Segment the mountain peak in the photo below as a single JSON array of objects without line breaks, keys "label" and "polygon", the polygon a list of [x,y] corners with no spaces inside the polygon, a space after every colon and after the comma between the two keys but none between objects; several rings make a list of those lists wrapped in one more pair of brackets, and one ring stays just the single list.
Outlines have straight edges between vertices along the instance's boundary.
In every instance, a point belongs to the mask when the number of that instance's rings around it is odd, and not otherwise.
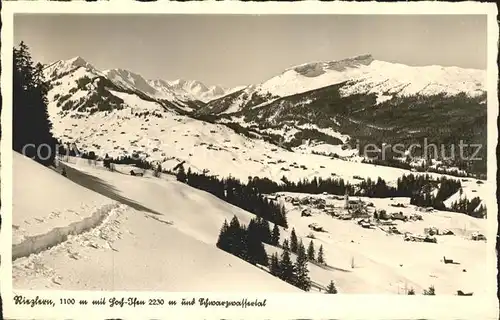
[{"label": "mountain peak", "polygon": [[374,60],[373,55],[369,53],[367,54],[360,55],[350,58],[350,59],[359,61],[368,60]]},{"label": "mountain peak", "polygon": [[151,94],[155,94],[156,90],[140,75],[136,73],[129,70],[116,68],[117,69],[111,69],[103,71],[103,72],[108,78],[114,82],[126,87],[127,88],[137,89],[145,93]]},{"label": "mountain peak", "polygon": [[92,67],[85,59],[80,56],[75,56],[77,57],[72,58],[66,61],[70,64],[74,66],[88,68],[88,67]]},{"label": "mountain peak", "polygon": [[315,77],[325,73],[326,71],[331,70],[340,72],[344,71],[349,68],[357,68],[361,66],[368,66],[375,60],[371,54],[364,54],[339,60],[327,61],[321,61],[311,62],[295,66],[286,70],[285,72],[292,70],[299,74],[303,76],[310,77]]}]

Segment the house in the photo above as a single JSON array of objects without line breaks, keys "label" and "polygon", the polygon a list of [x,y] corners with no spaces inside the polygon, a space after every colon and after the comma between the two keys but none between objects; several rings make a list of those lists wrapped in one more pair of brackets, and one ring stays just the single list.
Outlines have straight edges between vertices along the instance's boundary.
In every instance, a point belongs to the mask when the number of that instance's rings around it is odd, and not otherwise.
[{"label": "house", "polygon": [[422,215],[418,214],[413,214],[411,215],[410,216],[410,220],[414,221],[423,220]]},{"label": "house", "polygon": [[406,205],[405,205],[401,203],[393,204],[395,203],[391,204],[390,205],[390,206],[395,207],[399,207],[406,208]]},{"label": "house", "polygon": [[437,243],[437,239],[436,237],[426,236],[423,241],[423,242],[430,243]]},{"label": "house", "polygon": [[353,218],[367,218],[371,217],[371,216],[364,207],[357,207],[356,208],[348,210],[350,214]]},{"label": "house", "polygon": [[303,211],[302,209],[301,216],[302,217],[310,217],[311,215],[311,213],[309,209],[304,209]]},{"label": "house", "polygon": [[275,195],[268,195],[267,198],[268,200],[277,201],[277,196]]},{"label": "house", "polygon": [[380,224],[386,226],[392,226],[396,225],[394,222],[390,221],[380,221]]},{"label": "house", "polygon": [[476,241],[480,241],[482,240],[486,241],[486,237],[482,234],[477,232],[474,232],[471,237],[472,239],[472,240]]},{"label": "house", "polygon": [[407,221],[408,219],[409,218],[402,213],[403,212],[399,212],[397,213],[392,213],[390,216],[390,217],[392,220],[396,220]]},{"label": "house", "polygon": [[144,172],[140,169],[135,169],[135,168],[131,170],[130,173],[131,176],[138,176],[142,177],[144,174]]},{"label": "house", "polygon": [[373,226],[370,222],[370,221],[366,219],[362,219],[358,221],[358,223],[361,227],[369,229],[373,227]]},{"label": "house", "polygon": [[401,232],[394,226],[390,226],[388,230],[389,233],[396,234],[401,234]]},{"label": "house", "polygon": [[424,242],[429,243],[437,243],[437,239],[435,237],[427,236],[414,235],[408,232],[404,234],[404,241]]},{"label": "house", "polygon": [[310,199],[307,197],[304,198],[300,200],[300,204],[305,205],[311,204],[310,203]]},{"label": "house", "polygon": [[308,227],[315,231],[320,232],[325,232],[325,230],[321,226],[316,223],[311,223],[313,224],[309,224]]},{"label": "house", "polygon": [[424,233],[427,235],[431,236],[435,235],[439,235],[439,229],[435,227],[430,227],[428,228],[424,228]]}]

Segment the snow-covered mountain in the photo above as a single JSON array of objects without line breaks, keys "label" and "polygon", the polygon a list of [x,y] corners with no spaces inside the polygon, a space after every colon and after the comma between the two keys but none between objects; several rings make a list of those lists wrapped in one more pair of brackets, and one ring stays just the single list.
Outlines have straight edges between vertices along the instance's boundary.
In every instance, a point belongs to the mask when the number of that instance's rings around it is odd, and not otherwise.
[{"label": "snow-covered mountain", "polygon": [[[101,111],[112,108],[122,108],[121,102],[110,90],[137,95],[143,99],[156,102],[164,107],[184,111],[190,111],[202,106],[206,101],[223,95],[231,90],[217,86],[208,87],[199,81],[189,81],[177,80],[173,81],[159,80],[147,80],[139,74],[125,69],[113,69],[100,71],[81,57],[76,57],[68,60],[59,60],[45,67],[44,73],[51,86],[51,95],[48,100],[58,101],[59,107],[64,104],[62,110],[76,109],[82,112],[93,110]],[[103,100],[103,96],[110,98]]]},{"label": "snow-covered mountain", "polygon": [[[460,138],[470,144],[486,144],[486,72],[482,70],[435,66],[416,67],[376,60],[370,54],[337,61],[308,63],[290,68],[270,79],[211,101],[195,112],[201,116],[217,114],[224,122],[235,123],[263,134],[274,134],[290,147],[312,150],[309,146],[327,145],[336,147],[320,148],[316,150],[323,153],[340,155],[339,148],[348,143],[351,148],[368,144],[403,144],[405,148],[414,143],[423,143],[423,139],[427,138],[437,145],[457,143]],[[475,161],[471,170],[485,172],[486,162]],[[479,157],[486,158],[485,152]],[[454,163],[460,167],[465,164]],[[311,130],[303,128],[312,126]]]},{"label": "snow-covered mountain", "polygon": [[184,99],[197,100],[207,102],[233,92],[233,89],[229,89],[218,85],[208,87],[200,81],[194,80],[188,80],[178,79],[173,81],[159,80],[149,80],[148,83],[158,91],[161,92],[172,92],[179,96],[186,98]]},{"label": "snow-covered mountain", "polygon": [[[183,124],[187,135],[197,135],[195,145],[217,145],[221,148],[227,148],[221,141],[237,141],[227,137],[244,135],[250,141],[265,140],[266,149],[275,149],[277,144],[296,153],[318,153],[331,156],[360,160],[356,143],[401,143],[406,146],[429,136],[437,144],[443,143],[447,145],[460,138],[466,143],[486,143],[485,71],[436,66],[414,67],[374,60],[371,54],[337,61],[308,63],[290,68],[279,75],[259,84],[228,90],[217,86],[209,87],[198,81],[176,80],[147,80],[135,73],[122,69],[100,71],[80,57],[65,61],[58,61],[46,67],[45,74],[50,84],[49,109],[54,125],[54,131],[59,138],[83,143],[88,148],[109,146],[107,150],[113,153],[140,151],[156,159],[169,155],[164,144],[186,139],[164,129]],[[159,144],[149,149],[137,144],[138,126],[142,126],[139,139],[158,139]],[[468,164],[452,163],[447,166],[477,171],[485,170],[485,163],[477,161],[472,164],[478,168],[459,167]],[[223,126],[225,134],[216,142],[212,132],[220,132]],[[111,130],[120,133],[120,137],[110,137]],[[124,140],[122,135],[134,135],[137,137]],[[232,145],[243,150],[247,149],[242,145]],[[191,131],[185,126],[196,124]],[[226,94],[213,100],[209,97]],[[116,145],[116,141],[123,141],[123,145]]]},{"label": "snow-covered mountain", "polygon": [[220,113],[234,113],[245,109],[264,105],[277,99],[338,84],[345,83],[340,89],[340,94],[344,97],[359,94],[375,94],[377,98],[376,104],[386,101],[395,97],[404,97],[420,95],[429,96],[443,94],[449,96],[457,95],[463,93],[471,97],[482,96],[485,92],[486,71],[453,67],[430,66],[416,67],[376,60],[369,54],[337,61],[311,62],[289,68],[280,74],[256,85],[250,86],[231,95],[211,102],[207,107],[209,111]]}]

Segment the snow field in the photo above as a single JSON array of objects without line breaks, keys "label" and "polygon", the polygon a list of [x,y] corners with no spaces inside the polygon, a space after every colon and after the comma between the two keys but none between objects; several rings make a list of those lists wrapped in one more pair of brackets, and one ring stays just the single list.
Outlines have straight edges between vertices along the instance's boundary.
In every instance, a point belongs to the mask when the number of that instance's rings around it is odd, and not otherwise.
[{"label": "snow field", "polygon": [[[20,289],[110,290],[184,291],[257,292],[301,292],[294,287],[243,261],[216,248],[214,244],[216,240],[208,236],[220,228],[218,219],[232,216],[233,206],[216,203],[213,197],[204,193],[192,194],[189,187],[172,181],[169,189],[162,190],[167,180],[151,178],[137,178],[118,173],[105,172],[116,178],[124,190],[110,190],[118,196],[138,194],[138,200],[146,201],[139,206],[131,200],[114,208],[102,221],[91,228],[71,228],[64,240],[56,245],[13,261],[13,287]],[[41,202],[47,211],[52,211],[49,206],[58,207],[58,203],[49,199],[62,198],[66,206],[76,208],[75,203],[82,201],[81,194],[106,199],[110,204],[114,201],[77,184],[84,184],[90,187],[94,186],[101,192],[100,186],[88,174],[74,170],[71,166],[85,166],[81,164],[68,164],[68,177],[75,179],[74,183],[55,172],[17,154],[14,159],[14,181],[28,172],[34,175],[41,185],[64,185],[65,188],[35,188],[19,183],[14,195],[14,203],[39,197],[39,201],[26,202],[24,207],[14,207],[13,219],[38,215],[37,208]],[[102,169],[88,167],[89,171],[105,181],[113,181]],[[164,212],[157,212],[144,206],[158,203],[160,199],[167,202],[158,206]],[[59,228],[50,220],[44,220],[44,230]],[[196,221],[198,216],[202,221],[188,229],[189,221]],[[25,229],[31,226],[21,219],[19,229]],[[210,212],[214,215],[216,223],[208,224]],[[239,214],[242,219],[250,214],[240,210]],[[90,215],[81,207],[78,215]],[[153,182],[143,184],[139,182],[149,180]],[[185,217],[187,221],[182,223],[181,217]],[[171,191],[173,196],[165,198]],[[197,201],[202,204],[190,204]]]}]

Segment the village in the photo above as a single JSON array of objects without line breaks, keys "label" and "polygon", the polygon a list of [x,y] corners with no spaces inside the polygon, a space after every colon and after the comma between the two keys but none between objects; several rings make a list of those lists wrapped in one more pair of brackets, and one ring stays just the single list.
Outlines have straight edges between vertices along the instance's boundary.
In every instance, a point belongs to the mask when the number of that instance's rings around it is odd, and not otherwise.
[{"label": "village", "polygon": [[[426,294],[435,287],[438,294],[451,294],[468,296],[480,294],[484,290],[476,286],[475,277],[483,272],[475,260],[484,253],[486,227],[484,219],[479,219],[459,213],[434,209],[430,207],[420,207],[410,204],[410,198],[401,197],[389,198],[380,198],[322,193],[312,194],[284,192],[266,195],[268,199],[284,205],[290,223],[286,233],[291,232],[293,228],[298,237],[307,242],[313,241],[324,246],[332,267],[341,272],[336,274],[337,281],[353,281],[357,276],[372,275],[381,281],[389,281],[390,292],[401,294],[413,294],[413,289]],[[313,268],[314,277],[323,278],[321,272]],[[387,275],[395,275],[394,279]]]},{"label": "village", "polygon": [[[324,214],[340,220],[353,221],[362,228],[369,229],[378,229],[389,235],[401,236],[404,241],[435,243],[439,242],[437,236],[452,236],[459,235],[473,241],[486,241],[485,235],[478,231],[473,230],[469,232],[465,229],[460,232],[453,231],[447,228],[440,228],[431,225],[421,228],[420,232],[416,232],[413,228],[405,228],[405,225],[424,220],[424,215],[433,213],[435,209],[431,207],[424,208],[411,205],[408,203],[397,202],[404,199],[396,199],[390,198],[390,203],[383,208],[377,209],[373,202],[377,199],[360,197],[350,197],[347,193],[343,196],[335,195],[324,193],[320,195],[312,195],[285,193],[278,193],[273,195],[269,195],[268,199],[277,201],[282,200],[293,208],[292,211],[300,211],[300,217],[311,217],[315,215]],[[314,237],[314,232],[329,232],[324,227],[316,222],[313,222],[308,225],[312,233],[307,237]]]}]

